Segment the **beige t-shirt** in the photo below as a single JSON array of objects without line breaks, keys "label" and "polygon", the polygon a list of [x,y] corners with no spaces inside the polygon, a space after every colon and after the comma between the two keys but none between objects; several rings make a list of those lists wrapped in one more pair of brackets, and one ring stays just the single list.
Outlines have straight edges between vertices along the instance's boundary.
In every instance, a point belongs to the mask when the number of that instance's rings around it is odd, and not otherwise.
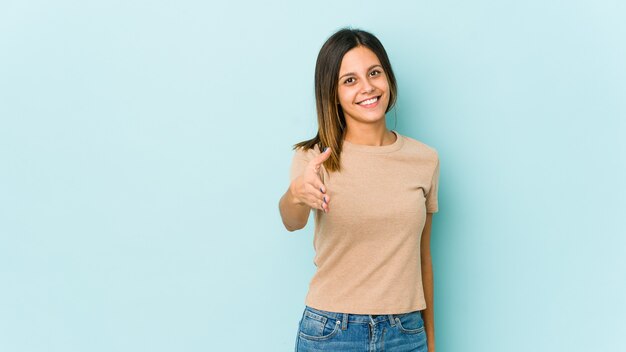
[{"label": "beige t-shirt", "polygon": [[[344,141],[341,157],[342,171],[329,174],[322,165],[321,176],[331,200],[328,213],[315,209],[315,226],[313,243],[315,251],[314,263],[318,269],[310,282],[305,304],[314,308],[328,311],[357,314],[399,314],[426,308],[421,275],[420,241],[427,213],[438,212],[438,199],[439,159],[436,149],[393,130],[397,137],[393,144],[382,146],[365,146]],[[307,163],[321,151],[316,147],[305,152],[299,149],[294,152],[290,173],[291,180],[302,174]]]}]

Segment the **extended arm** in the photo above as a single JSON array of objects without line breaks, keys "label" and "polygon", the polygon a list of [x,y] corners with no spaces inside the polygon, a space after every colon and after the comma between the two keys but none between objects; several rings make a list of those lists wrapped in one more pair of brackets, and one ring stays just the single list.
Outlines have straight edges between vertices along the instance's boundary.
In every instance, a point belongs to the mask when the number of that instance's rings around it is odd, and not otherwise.
[{"label": "extended arm", "polygon": [[294,183],[292,183],[289,188],[281,198],[279,202],[279,209],[283,223],[288,231],[293,231],[301,229],[306,226],[311,207],[300,201],[294,196],[293,187],[294,189]]},{"label": "extended arm", "polygon": [[310,161],[303,167],[302,174],[296,177],[292,175],[292,181],[288,189],[279,201],[279,210],[284,225],[288,231],[293,231],[301,229],[306,226],[311,209],[315,208],[328,212],[330,199],[325,186],[321,180],[318,173],[323,163],[330,155],[330,148],[326,148],[325,152],[321,153]]}]

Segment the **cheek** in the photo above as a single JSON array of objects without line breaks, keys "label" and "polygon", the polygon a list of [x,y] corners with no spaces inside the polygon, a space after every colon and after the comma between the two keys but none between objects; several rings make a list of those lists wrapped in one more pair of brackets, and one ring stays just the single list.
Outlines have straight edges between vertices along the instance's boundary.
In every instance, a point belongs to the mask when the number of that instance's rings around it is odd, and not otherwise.
[{"label": "cheek", "polygon": [[380,85],[380,89],[386,92],[387,93],[389,93],[389,85],[387,80],[386,79],[382,81]]},{"label": "cheek", "polygon": [[338,91],[338,99],[343,108],[349,107],[350,106],[352,102],[351,93],[348,89],[343,89]]},{"label": "cheek", "polygon": [[387,90],[384,96],[383,101],[386,103],[384,104],[388,104],[390,100],[390,92],[388,91]]},{"label": "cheek", "polygon": [[381,105],[381,109],[382,108],[386,110],[388,108],[390,100],[389,92],[388,91],[386,95],[385,93],[385,99],[384,97],[383,101]]},{"label": "cheek", "polygon": [[389,85],[387,84],[383,84],[381,88],[384,92],[385,92],[383,101],[387,102],[389,101],[391,92],[390,93]]},{"label": "cheek", "polygon": [[341,101],[340,100],[340,105],[343,111],[345,112],[349,112],[354,108],[351,105],[351,104]]}]

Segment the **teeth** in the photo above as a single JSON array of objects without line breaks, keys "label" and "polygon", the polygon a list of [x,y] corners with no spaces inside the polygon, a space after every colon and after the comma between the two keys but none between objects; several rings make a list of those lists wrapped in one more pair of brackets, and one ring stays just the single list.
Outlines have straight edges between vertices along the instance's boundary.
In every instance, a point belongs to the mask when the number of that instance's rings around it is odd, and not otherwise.
[{"label": "teeth", "polygon": [[374,98],[369,99],[358,104],[361,105],[368,105],[373,103],[377,101],[378,97],[374,97]]}]

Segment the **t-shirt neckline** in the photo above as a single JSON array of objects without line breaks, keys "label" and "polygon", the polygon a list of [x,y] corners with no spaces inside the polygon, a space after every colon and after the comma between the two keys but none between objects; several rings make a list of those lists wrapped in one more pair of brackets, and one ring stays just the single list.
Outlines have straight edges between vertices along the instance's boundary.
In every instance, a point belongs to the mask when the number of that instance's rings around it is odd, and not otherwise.
[{"label": "t-shirt neckline", "polygon": [[400,135],[396,130],[391,130],[396,136],[396,140],[392,144],[380,146],[375,146],[356,144],[350,142],[344,139],[342,147],[343,150],[347,150],[363,152],[372,153],[386,153],[395,151],[401,148],[403,141],[402,135]]}]

